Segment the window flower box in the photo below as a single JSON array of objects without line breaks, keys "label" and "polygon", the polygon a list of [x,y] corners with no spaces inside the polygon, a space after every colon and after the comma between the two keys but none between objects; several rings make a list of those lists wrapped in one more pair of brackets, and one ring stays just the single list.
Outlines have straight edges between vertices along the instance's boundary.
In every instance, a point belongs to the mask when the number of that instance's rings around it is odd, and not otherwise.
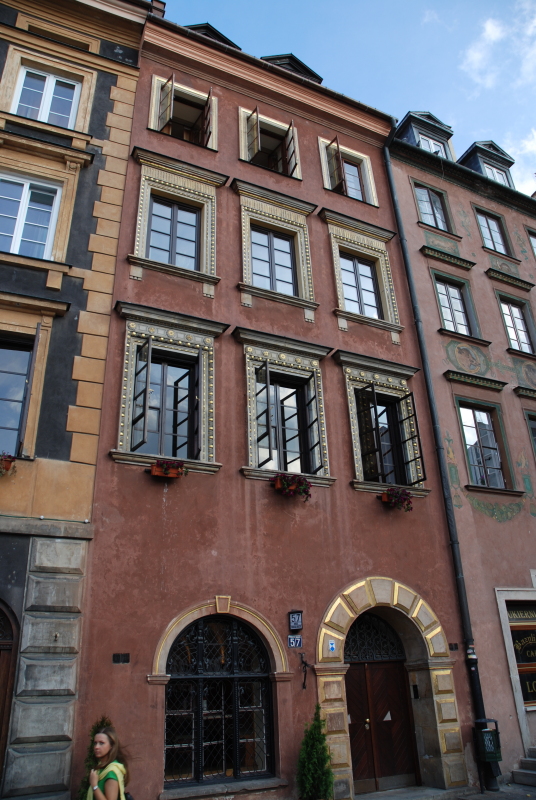
[{"label": "window flower box", "polygon": [[411,494],[407,489],[393,486],[388,489],[377,496],[382,503],[386,504],[388,508],[396,508],[407,512],[413,510]]},{"label": "window flower box", "polygon": [[0,477],[1,477],[7,474],[14,474],[16,470],[14,463],[16,460],[15,456],[10,455],[4,452],[0,456]]},{"label": "window flower box", "polygon": [[310,489],[312,484],[303,476],[283,473],[279,473],[270,479],[270,483],[276,491],[284,497],[303,496],[305,502],[310,499],[311,495]]},{"label": "window flower box", "polygon": [[168,479],[175,479],[187,475],[189,470],[184,466],[184,462],[178,461],[159,460],[152,464],[151,463],[150,474],[155,477],[162,477]]}]

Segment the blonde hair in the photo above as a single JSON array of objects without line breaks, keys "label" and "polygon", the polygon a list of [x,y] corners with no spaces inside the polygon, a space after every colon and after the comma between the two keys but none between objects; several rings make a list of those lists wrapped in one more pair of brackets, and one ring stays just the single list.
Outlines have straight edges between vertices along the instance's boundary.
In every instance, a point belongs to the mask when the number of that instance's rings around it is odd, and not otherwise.
[{"label": "blonde hair", "polygon": [[106,735],[111,745],[111,749],[105,758],[105,762],[100,766],[104,767],[114,761],[121,763],[125,768],[126,771],[124,779],[124,785],[126,786],[129,781],[128,759],[124,750],[121,746],[119,740],[116,730],[109,725],[98,730],[95,735],[100,734]]}]

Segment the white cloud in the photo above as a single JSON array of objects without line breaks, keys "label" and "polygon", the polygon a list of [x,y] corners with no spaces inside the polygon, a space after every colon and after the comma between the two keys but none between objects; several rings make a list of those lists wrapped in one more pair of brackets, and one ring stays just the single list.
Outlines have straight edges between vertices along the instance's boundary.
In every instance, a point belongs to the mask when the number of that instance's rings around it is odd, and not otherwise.
[{"label": "white cloud", "polygon": [[421,24],[437,23],[441,21],[439,16],[435,10],[426,9],[424,13],[423,20],[422,18]]},{"label": "white cloud", "polygon": [[532,128],[530,134],[519,142],[511,139],[507,142],[505,149],[517,161],[511,170],[515,185],[517,190],[525,193],[531,196],[536,190],[536,128]]},{"label": "white cloud", "polygon": [[494,58],[495,45],[507,36],[507,28],[498,20],[490,18],[484,22],[480,36],[472,43],[466,51],[460,68],[467,72],[474,81],[485,88],[492,88],[495,84],[499,72],[496,58]]}]

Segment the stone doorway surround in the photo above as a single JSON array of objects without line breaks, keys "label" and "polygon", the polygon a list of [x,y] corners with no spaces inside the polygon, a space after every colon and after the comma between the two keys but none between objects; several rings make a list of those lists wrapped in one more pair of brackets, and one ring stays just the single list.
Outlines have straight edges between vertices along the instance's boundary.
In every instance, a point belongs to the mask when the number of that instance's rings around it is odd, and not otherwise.
[{"label": "stone doorway surround", "polygon": [[334,774],[334,800],[353,798],[353,780],[345,686],[345,675],[349,665],[344,663],[344,648],[346,636],[352,624],[362,612],[372,610],[391,624],[402,639],[407,655],[406,667],[411,691],[421,778],[424,785],[445,789],[466,786],[467,777],[453,677],[453,662],[449,657],[448,645],[439,620],[431,608],[418,593],[396,580],[385,577],[368,577],[350,584],[334,597],[326,611],[318,633],[315,669],[322,715],[326,722],[326,730]]}]

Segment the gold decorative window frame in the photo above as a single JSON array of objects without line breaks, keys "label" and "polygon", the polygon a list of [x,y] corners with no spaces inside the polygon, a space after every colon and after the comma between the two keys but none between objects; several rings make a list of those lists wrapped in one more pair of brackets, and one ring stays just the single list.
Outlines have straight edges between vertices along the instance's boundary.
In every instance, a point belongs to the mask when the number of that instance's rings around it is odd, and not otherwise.
[{"label": "gold decorative window frame", "polygon": [[[152,130],[159,131],[159,110],[161,90],[163,85],[167,82],[169,76],[165,78],[153,74],[152,83],[148,127]],[[205,149],[218,151],[218,98],[213,94],[211,100],[211,111],[212,129],[208,144]],[[202,103],[206,103],[209,93],[196,90],[191,87],[174,82],[174,90],[179,92],[183,97],[188,98],[195,102]]]},{"label": "gold decorative window frame", "polygon": [[32,459],[35,455],[35,447],[46,366],[54,316],[62,316],[68,311],[69,303],[45,300],[1,292],[0,297],[0,331],[4,334],[21,335],[35,338],[40,324],[33,374],[24,439],[22,457]]},{"label": "gold decorative window frame", "polygon": [[[45,33],[51,33],[50,38],[55,39],[56,36],[72,40],[73,44],[77,42],[88,47],[88,52],[99,54],[100,50],[100,40],[80,31],[62,26],[56,25],[50,21],[28,15],[23,13],[19,13],[16,22],[16,27],[28,31],[31,26],[38,28]],[[59,39],[60,44],[63,42]]]},{"label": "gold decorative window frame", "polygon": [[[355,480],[351,482],[354,490],[378,493],[385,484],[364,481],[363,472],[355,390],[362,388],[369,384],[374,384],[375,390],[385,395],[391,395],[396,398],[402,398],[409,393],[408,382],[418,370],[417,368],[384,360],[367,357],[340,350],[333,355],[342,367],[345,379],[349,411],[355,472]],[[403,486],[414,496],[419,497],[426,496],[430,490],[424,488],[424,483],[421,481],[414,486]],[[409,398],[403,405],[408,415],[415,411]],[[412,479],[417,480],[421,474],[416,466],[412,465]],[[422,451],[417,454],[422,457]]]},{"label": "gold decorative window frame", "polygon": [[[238,110],[239,116],[239,159],[250,163],[247,138],[247,119],[254,111],[254,109],[246,109],[240,106]],[[296,168],[293,175],[284,177],[290,177],[296,180],[302,180],[301,160],[300,156],[298,134],[296,127],[294,127],[294,142],[296,161]],[[280,130],[282,134],[286,133],[289,127],[290,122],[284,123],[278,120],[259,114],[259,122],[268,124]]]},{"label": "gold decorative window frame", "polygon": [[64,77],[79,82],[81,86],[76,119],[74,127],[61,129],[67,137],[72,130],[84,132],[88,130],[97,76],[96,70],[90,70],[83,67],[77,62],[51,58],[33,50],[16,45],[10,44],[0,85],[0,111],[10,112],[15,101],[15,93],[21,68],[28,67],[60,77]]},{"label": "gold decorative window frame", "polygon": [[[342,157],[360,168],[365,198],[366,202],[371,205],[379,206],[373,174],[371,159],[367,155],[354,150],[339,144],[340,152]],[[328,163],[328,148],[330,144],[330,140],[318,136],[318,141],[324,188],[332,190],[331,182]]]},{"label": "gold decorative window frame", "polygon": [[110,452],[114,460],[128,464],[149,465],[156,462],[161,456],[130,451],[130,430],[132,415],[132,404],[137,348],[150,337],[155,348],[172,353],[188,355],[197,354],[199,367],[199,400],[200,404],[199,427],[200,459],[181,459],[189,469],[196,472],[213,473],[218,471],[221,465],[215,461],[214,398],[214,339],[225,331],[229,325],[203,319],[154,309],[119,301],[117,309],[121,316],[126,319],[126,335],[121,404],[117,449]]},{"label": "gold decorative window frame", "polygon": [[313,485],[330,487],[336,479],[330,475],[325,419],[322,375],[319,362],[330,352],[331,348],[287,338],[279,337],[242,328],[235,328],[233,335],[244,347],[246,366],[246,379],[248,430],[248,465],[241,468],[242,473],[248,478],[259,480],[268,480],[279,471],[258,468],[256,446],[257,439],[256,380],[256,369],[267,362],[280,374],[309,379],[314,377],[318,402],[318,421],[320,429],[323,469],[316,475],[305,474],[307,478]]},{"label": "gold decorative window frame", "polygon": [[[242,236],[243,281],[239,284],[242,306],[252,306],[252,295],[304,308],[304,317],[307,322],[314,322],[314,313],[319,304],[314,299],[311,259],[307,221],[307,216],[315,210],[316,206],[242,181],[234,180],[232,186],[240,196]],[[257,224],[269,230],[289,235],[293,238],[298,292],[298,296],[291,296],[253,286],[252,281],[251,248],[251,224]]]}]

